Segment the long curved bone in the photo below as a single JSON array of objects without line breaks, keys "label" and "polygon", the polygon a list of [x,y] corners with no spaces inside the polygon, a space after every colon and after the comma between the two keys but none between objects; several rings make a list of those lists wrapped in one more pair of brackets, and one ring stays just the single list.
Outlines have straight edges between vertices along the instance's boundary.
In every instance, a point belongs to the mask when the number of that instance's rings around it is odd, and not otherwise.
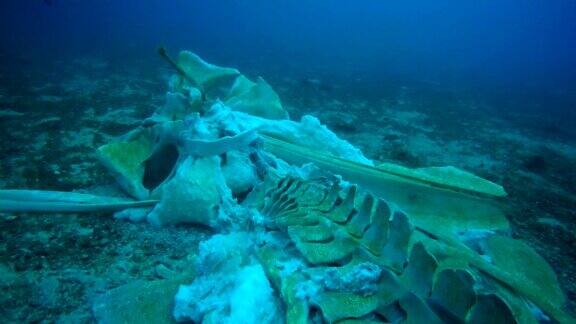
[{"label": "long curved bone", "polygon": [[0,212],[86,212],[109,211],[116,211],[131,208],[146,207],[154,205],[159,201],[155,200],[133,201],[120,199],[113,197],[108,197],[68,192],[32,190],[0,190]]},{"label": "long curved bone", "polygon": [[384,197],[388,199],[413,217],[412,221],[417,225],[427,229],[432,228],[442,229],[446,234],[456,234],[456,232],[468,229],[497,230],[508,230],[509,224],[501,210],[497,199],[505,196],[504,190],[498,185],[483,180],[482,185],[477,187],[455,186],[453,182],[443,183],[432,179],[409,173],[405,170],[386,170],[339,158],[326,153],[313,151],[303,146],[261,133],[264,143],[264,149],[291,164],[301,165],[307,163],[314,163],[320,168],[341,176],[349,182],[358,184],[380,197]]},{"label": "long curved bone", "polygon": [[187,139],[184,144],[183,152],[182,153],[194,156],[206,157],[223,154],[229,151],[249,146],[253,142],[258,139],[257,129],[251,129],[232,136],[226,136],[215,140],[193,139]]}]

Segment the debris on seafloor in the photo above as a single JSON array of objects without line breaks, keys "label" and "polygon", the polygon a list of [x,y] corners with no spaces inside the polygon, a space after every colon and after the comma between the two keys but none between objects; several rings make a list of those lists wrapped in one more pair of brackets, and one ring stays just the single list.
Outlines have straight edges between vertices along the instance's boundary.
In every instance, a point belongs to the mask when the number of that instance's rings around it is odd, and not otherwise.
[{"label": "debris on seafloor", "polygon": [[358,149],[338,136],[312,116],[305,116],[299,121],[290,120],[276,92],[264,79],[250,80],[235,69],[208,64],[192,52],[184,51],[173,61],[163,49],[160,53],[178,73],[171,78],[165,104],[140,126],[115,141],[98,148],[97,155],[131,200],[72,193],[0,190],[0,212],[68,212],[115,211],[118,218],[157,225],[188,224],[212,228],[217,233],[200,244],[200,251],[187,272],[151,283],[136,282],[112,290],[96,300],[93,309],[96,320],[106,323],[164,323],[172,321],[214,323],[303,323],[314,322],[341,323],[414,322],[419,323],[464,322],[469,323],[502,322],[534,323],[551,319],[563,323],[574,321],[564,309],[565,297],[550,266],[526,244],[506,236],[510,225],[498,207],[506,193],[501,186],[454,167],[411,169],[391,164],[376,165]]}]

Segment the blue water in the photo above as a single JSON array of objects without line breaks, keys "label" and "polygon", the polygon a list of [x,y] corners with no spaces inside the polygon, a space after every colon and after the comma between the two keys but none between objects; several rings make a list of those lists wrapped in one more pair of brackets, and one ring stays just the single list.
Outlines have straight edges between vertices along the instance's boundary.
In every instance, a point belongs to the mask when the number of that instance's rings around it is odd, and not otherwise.
[{"label": "blue water", "polygon": [[[133,129],[165,102],[168,79],[174,72],[156,53],[163,45],[174,58],[180,50],[191,50],[212,64],[236,68],[251,79],[261,75],[278,93],[284,106],[294,120],[311,113],[336,134],[361,149],[369,159],[415,167],[454,165],[502,185],[510,195],[502,204],[511,225],[510,236],[524,241],[546,259],[557,273],[571,311],[576,311],[576,40],[576,0],[429,1],[328,0],[5,0],[0,1],[0,187],[45,189],[66,191],[81,190],[96,194],[123,195],[112,178],[95,159],[94,149]],[[136,281],[158,281],[157,266],[162,265],[176,273],[188,268],[187,257],[196,253],[200,242],[214,234],[201,227],[160,227],[115,220],[111,217],[56,215],[30,217],[0,213],[0,291],[0,323],[48,321],[91,322],[94,297]]]},{"label": "blue water", "polygon": [[[236,66],[241,70],[252,69],[263,75],[282,72],[288,75],[323,78],[378,80],[394,77],[432,83],[453,88],[470,87],[496,93],[509,93],[520,96],[530,93],[533,100],[547,100],[553,96],[566,110],[574,107],[566,101],[573,100],[576,82],[576,3],[570,0],[546,1],[505,0],[496,2],[463,1],[410,1],[390,3],[379,1],[246,1],[169,1],[149,0],[99,1],[29,0],[25,1],[3,1],[0,8],[0,25],[1,53],[5,56],[22,55],[37,63],[92,54],[127,62],[151,56],[155,47],[162,44],[173,50],[190,49],[221,64]],[[542,97],[532,95],[535,90]]]}]

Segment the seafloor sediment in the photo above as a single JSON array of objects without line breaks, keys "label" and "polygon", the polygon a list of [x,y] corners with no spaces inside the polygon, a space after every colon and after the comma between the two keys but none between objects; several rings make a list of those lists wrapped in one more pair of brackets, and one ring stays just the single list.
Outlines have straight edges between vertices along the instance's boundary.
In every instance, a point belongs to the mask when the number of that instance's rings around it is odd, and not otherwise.
[{"label": "seafloor sediment", "polygon": [[[576,259],[575,220],[576,147],[562,128],[553,133],[555,122],[544,117],[501,112],[507,107],[498,107],[466,94],[419,84],[396,85],[396,91],[387,90],[377,99],[367,99],[355,94],[349,84],[331,84],[326,88],[313,83],[268,76],[268,80],[280,94],[286,108],[295,119],[304,114],[313,114],[340,136],[360,148],[369,158],[412,166],[455,165],[503,185],[510,194],[505,211],[512,223],[513,237],[523,239],[549,261],[557,273],[574,311],[576,303]],[[97,58],[84,58],[58,69],[49,67],[22,67],[21,79],[15,80],[13,74],[1,72],[0,81],[0,187],[63,190],[85,189],[109,195],[114,193],[114,181],[97,161],[94,155],[95,148],[132,129],[163,103],[167,76],[171,73],[161,67],[144,70],[138,65],[116,68]],[[43,321],[90,322],[92,302],[102,292],[135,281],[151,281],[169,277],[185,269],[198,249],[198,243],[211,233],[206,229],[187,226],[159,227],[116,220],[107,214],[79,215],[14,215],[2,214],[0,220],[0,317],[9,321],[26,322]]]}]

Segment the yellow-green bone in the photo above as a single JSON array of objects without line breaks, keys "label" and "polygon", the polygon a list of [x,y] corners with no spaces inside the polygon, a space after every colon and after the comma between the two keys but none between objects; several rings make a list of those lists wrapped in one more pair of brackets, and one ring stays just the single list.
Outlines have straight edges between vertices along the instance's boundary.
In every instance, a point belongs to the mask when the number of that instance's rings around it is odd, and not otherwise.
[{"label": "yellow-green bone", "polygon": [[[489,181],[464,172],[455,172],[452,167],[443,173],[452,177],[442,182],[442,170],[437,168],[432,171],[413,170],[401,167],[392,167],[388,166],[384,169],[339,158],[324,152],[319,153],[299,145],[266,135],[261,135],[264,140],[264,148],[268,151],[291,164],[297,164],[314,163],[320,168],[341,176],[346,180],[372,192],[378,196],[383,197],[397,205],[401,209],[409,214],[413,223],[424,228],[441,228],[444,233],[449,234],[472,229],[479,230],[504,230],[509,228],[509,224],[499,207],[499,203],[495,199],[506,195],[502,187]],[[462,180],[458,180],[457,176],[463,176]]]}]

